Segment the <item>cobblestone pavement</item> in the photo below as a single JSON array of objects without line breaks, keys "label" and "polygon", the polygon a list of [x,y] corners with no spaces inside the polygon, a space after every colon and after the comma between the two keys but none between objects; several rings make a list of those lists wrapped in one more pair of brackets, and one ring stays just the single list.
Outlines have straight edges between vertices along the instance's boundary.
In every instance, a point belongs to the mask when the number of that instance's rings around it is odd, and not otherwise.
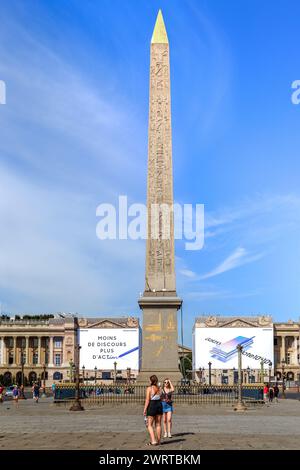
[{"label": "cobblestone pavement", "polygon": [[[30,400],[20,401],[18,408],[11,400],[0,404],[0,449],[146,449],[148,438],[143,419],[141,405],[108,405],[87,408],[82,412],[70,412],[67,406],[53,404],[51,399],[41,399],[37,405]],[[300,401],[288,399],[266,406],[250,409],[243,413],[236,413],[230,405],[207,405],[203,406],[187,405],[178,405],[174,414],[173,425],[173,438],[164,439],[160,447],[163,450],[200,449],[300,449]]]}]

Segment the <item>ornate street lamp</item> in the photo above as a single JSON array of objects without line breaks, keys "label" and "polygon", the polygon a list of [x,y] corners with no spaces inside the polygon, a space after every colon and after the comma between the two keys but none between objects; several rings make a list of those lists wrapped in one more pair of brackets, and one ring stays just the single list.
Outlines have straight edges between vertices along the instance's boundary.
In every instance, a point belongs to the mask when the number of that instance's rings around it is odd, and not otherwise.
[{"label": "ornate street lamp", "polygon": [[24,392],[24,364],[25,364],[23,348],[22,347],[21,354],[21,384],[20,399],[24,399],[26,398]]},{"label": "ornate street lamp", "polygon": [[282,367],[282,398],[286,399],[285,390],[285,366],[286,364],[285,359],[282,359],[281,363]]},{"label": "ornate street lamp", "polygon": [[114,365],[114,382],[116,386],[117,374],[117,369],[116,371],[117,366],[117,362],[115,360]]},{"label": "ornate street lamp", "polygon": [[83,385],[85,385],[85,367],[83,364],[82,369],[83,381]]},{"label": "ornate street lamp", "polygon": [[272,366],[272,362],[270,362],[269,365],[269,384],[271,382],[271,378]]},{"label": "ornate street lamp", "polygon": [[130,385],[131,377],[131,369],[129,366],[127,369],[127,384]]},{"label": "ornate street lamp", "polygon": [[47,365],[43,364],[43,390],[42,397],[46,397],[46,387],[45,383],[46,377],[46,366]]},{"label": "ornate street lamp", "polygon": [[248,365],[247,369],[248,377],[248,385],[250,382],[250,368]]},{"label": "ornate street lamp", "polygon": [[264,369],[263,365],[264,367],[263,358],[260,363],[261,368],[260,375],[260,379],[261,383],[264,383]]},{"label": "ornate street lamp", "polygon": [[211,367],[212,363],[210,362],[208,363],[209,369],[209,386],[211,386]]},{"label": "ornate street lamp", "polygon": [[83,411],[84,409],[82,405],[81,406],[80,393],[79,374],[80,354],[80,350],[81,346],[78,345],[80,344],[76,344],[75,349],[75,401],[73,405],[71,406],[70,411]]},{"label": "ornate street lamp", "polygon": [[243,348],[240,344],[237,346],[238,356],[238,401],[236,407],[233,409],[236,411],[245,411],[247,408],[244,403],[242,399],[242,352]]},{"label": "ornate street lamp", "polygon": [[97,368],[96,365],[94,369],[95,375],[95,386],[96,388],[97,376]]}]

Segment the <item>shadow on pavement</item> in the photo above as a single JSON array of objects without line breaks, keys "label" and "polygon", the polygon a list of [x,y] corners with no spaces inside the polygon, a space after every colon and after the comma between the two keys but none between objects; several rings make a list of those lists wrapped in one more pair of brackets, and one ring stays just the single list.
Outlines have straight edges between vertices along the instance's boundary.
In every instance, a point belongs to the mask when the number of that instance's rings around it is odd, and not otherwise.
[{"label": "shadow on pavement", "polygon": [[173,444],[183,442],[187,441],[184,439],[171,439],[173,438],[169,439],[168,441],[166,441],[161,442],[160,446],[165,445]]}]

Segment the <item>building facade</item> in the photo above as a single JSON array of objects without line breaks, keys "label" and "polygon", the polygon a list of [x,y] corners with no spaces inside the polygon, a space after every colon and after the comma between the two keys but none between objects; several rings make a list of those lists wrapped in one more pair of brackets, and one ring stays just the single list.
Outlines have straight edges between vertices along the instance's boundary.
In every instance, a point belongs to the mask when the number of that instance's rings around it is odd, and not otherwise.
[{"label": "building facade", "polygon": [[[299,343],[299,322],[292,321],[277,323],[273,323],[271,316],[230,317],[226,317],[211,315],[196,318],[193,331],[194,337],[196,329],[209,329],[214,328],[218,329],[231,328],[243,329],[243,332],[245,328],[262,330],[270,330],[272,327],[273,344],[271,360],[263,362],[258,360],[256,367],[248,367],[243,369],[242,374],[243,383],[256,383],[261,381],[263,376],[263,381],[282,381],[283,377],[287,384],[292,386],[296,380],[299,382],[300,378]],[[193,378],[198,382],[214,385],[225,384],[232,384],[237,383],[238,379],[237,362],[237,358],[235,366],[228,367],[225,362],[222,364],[221,360],[217,363],[223,365],[218,367],[213,367],[214,361],[209,364],[209,360],[201,367],[196,367],[194,361],[193,370]],[[201,346],[198,345],[198,353],[201,359]],[[210,348],[212,352],[215,345],[211,344]],[[195,355],[195,344],[193,347],[193,355]],[[241,333],[237,331],[237,336]],[[250,355],[247,351],[245,355]],[[213,350],[217,353],[217,349]]]},{"label": "building facade", "polygon": [[[73,316],[58,314],[54,318],[42,319],[37,319],[33,317],[29,319],[0,319],[0,383],[7,385],[14,383],[29,385],[36,381],[43,381],[45,375],[46,387],[55,382],[69,382],[74,380],[74,369],[75,347],[77,340],[77,324]],[[115,318],[78,318],[79,328],[139,328],[139,320],[131,317]],[[129,371],[116,370],[117,378],[121,379],[128,378],[129,372],[132,380],[139,374],[137,370]],[[98,370],[96,380],[113,377],[115,371],[107,370]],[[95,379],[95,371],[86,369],[80,371],[87,383]]]}]

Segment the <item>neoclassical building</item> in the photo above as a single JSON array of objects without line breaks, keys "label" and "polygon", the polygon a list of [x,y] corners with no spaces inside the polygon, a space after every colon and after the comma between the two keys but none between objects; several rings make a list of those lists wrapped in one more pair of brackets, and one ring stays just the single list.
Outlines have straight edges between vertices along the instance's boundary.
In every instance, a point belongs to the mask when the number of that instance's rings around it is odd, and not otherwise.
[{"label": "neoclassical building", "polygon": [[[287,322],[273,322],[271,316],[252,316],[226,317],[214,315],[207,315],[199,317],[195,320],[194,329],[199,328],[273,328],[274,354],[272,365],[264,366],[264,380],[282,380],[282,376],[289,382],[300,381],[299,342],[299,323],[291,320]],[[211,369],[210,374],[210,378],[211,384],[231,384],[237,382],[237,368],[228,368],[224,365],[222,369]],[[259,366],[255,369],[243,370],[243,383],[250,383],[259,382],[261,377],[261,368]],[[209,366],[194,370],[194,377],[197,382],[203,382],[208,383],[209,379]]]},{"label": "neoclassical building", "polygon": [[[7,384],[16,382],[21,384],[23,374],[25,384],[30,384],[34,381],[43,380],[45,372],[46,385],[61,381],[72,381],[74,377],[74,369],[75,347],[77,340],[77,328],[139,328],[139,320],[131,317],[111,318],[79,318],[77,323],[75,318],[71,315],[57,314],[54,318],[42,319],[0,319],[0,382]],[[85,375],[86,382],[95,378],[95,370],[87,370],[79,372]],[[98,371],[97,379],[108,378],[115,371]],[[128,377],[128,371],[117,370],[117,379]],[[130,371],[131,379],[135,378],[138,371]]]},{"label": "neoclassical building", "polygon": [[30,383],[39,379],[43,379],[44,373],[47,383],[54,380],[57,381],[66,379],[70,369],[70,364],[74,359],[74,347],[76,340],[76,326],[72,317],[56,317],[45,320],[41,319],[0,319],[0,375],[5,383],[16,382],[21,383],[23,370],[25,384]]}]

